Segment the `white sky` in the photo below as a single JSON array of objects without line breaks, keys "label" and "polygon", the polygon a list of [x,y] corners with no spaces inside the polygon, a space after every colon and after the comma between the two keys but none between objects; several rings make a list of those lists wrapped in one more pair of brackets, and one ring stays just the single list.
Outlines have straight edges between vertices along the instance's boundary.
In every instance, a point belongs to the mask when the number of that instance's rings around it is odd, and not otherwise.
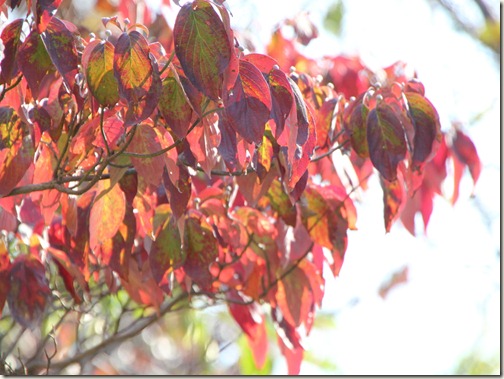
[{"label": "white sky", "polygon": [[[299,9],[309,10],[322,35],[303,52],[310,57],[341,54],[359,54],[370,67],[385,67],[401,59],[416,69],[430,99],[439,112],[443,130],[449,129],[451,119],[456,119],[466,124],[480,112],[493,108],[479,122],[465,129],[475,143],[483,164],[483,171],[476,189],[476,198],[471,200],[472,183],[468,174],[462,179],[460,199],[454,208],[443,198],[436,198],[427,236],[412,237],[398,223],[387,236],[383,227],[382,193],[377,178],[373,179],[362,204],[358,206],[358,231],[351,232],[345,261],[339,278],[327,284],[323,311],[336,313],[336,328],[315,330],[304,342],[304,347],[317,357],[329,359],[339,368],[337,374],[426,374],[435,375],[452,373],[461,358],[477,348],[485,359],[500,356],[500,247],[500,77],[498,65],[489,53],[463,34],[455,32],[449,19],[440,11],[434,12],[425,0],[369,0],[345,1],[344,28],[342,38],[336,38],[323,29],[322,19],[331,1],[273,0],[238,1],[228,0],[235,29],[251,25],[258,47],[267,42],[274,24],[283,18],[294,16]],[[409,282],[391,291],[385,301],[378,296],[378,288],[394,271],[405,265],[409,266]],[[303,363],[300,374],[329,374],[310,364]],[[274,374],[286,373],[284,359],[275,361]],[[479,204],[489,218],[488,225],[475,203]],[[353,306],[346,305],[352,298],[360,300]]]}]

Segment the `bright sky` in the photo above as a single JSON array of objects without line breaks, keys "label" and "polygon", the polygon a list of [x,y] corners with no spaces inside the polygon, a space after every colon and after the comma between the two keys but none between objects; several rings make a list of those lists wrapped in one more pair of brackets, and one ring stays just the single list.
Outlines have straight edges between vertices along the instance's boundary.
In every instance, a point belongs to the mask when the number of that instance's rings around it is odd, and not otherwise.
[{"label": "bright sky", "polygon": [[[490,54],[465,35],[453,30],[451,22],[442,11],[433,12],[427,1],[373,0],[345,1],[344,26],[343,35],[338,39],[323,29],[322,18],[331,1],[286,0],[282,1],[261,0],[247,1],[228,0],[235,28],[243,28],[250,24],[258,47],[267,42],[274,24],[283,18],[292,16],[299,10],[309,10],[322,35],[311,43],[305,53],[312,57],[341,54],[359,54],[370,67],[385,67],[401,59],[416,69],[426,89],[426,95],[435,105],[439,113],[443,129],[448,131],[452,118],[461,121],[476,145],[483,164],[483,171],[476,189],[476,198],[470,198],[472,183],[468,174],[462,181],[460,198],[454,208],[443,198],[436,198],[427,236],[412,237],[398,224],[385,236],[382,218],[382,193],[376,176],[365,194],[362,206],[358,205],[358,231],[351,233],[345,261],[339,278],[327,284],[323,311],[336,314],[336,328],[314,330],[303,344],[313,355],[330,360],[339,368],[337,374],[357,375],[362,374],[426,374],[435,375],[452,373],[462,357],[477,349],[485,359],[500,356],[500,80],[499,67]],[[409,282],[391,291],[385,301],[378,296],[378,288],[392,273],[405,265],[409,266]],[[300,374],[329,374],[308,363],[303,363]],[[286,370],[284,359],[275,362],[274,374],[284,374]],[[491,108],[477,124],[467,125],[474,116]],[[359,299],[355,305],[348,305],[352,299]]]}]

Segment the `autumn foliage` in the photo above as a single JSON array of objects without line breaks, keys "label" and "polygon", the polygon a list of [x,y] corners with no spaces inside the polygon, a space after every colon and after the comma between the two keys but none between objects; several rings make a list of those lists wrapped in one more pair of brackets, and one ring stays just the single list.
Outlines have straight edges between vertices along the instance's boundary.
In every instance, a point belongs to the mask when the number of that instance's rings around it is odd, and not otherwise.
[{"label": "autumn foliage", "polygon": [[[356,57],[331,56],[315,61],[300,54],[296,46],[316,36],[296,27],[295,19],[283,24],[294,29],[295,40],[284,38],[281,27],[273,33],[266,55],[244,50],[230,25],[230,13],[221,1],[197,0],[178,5],[164,1],[177,16],[173,25],[152,31],[156,14],[149,10],[140,21],[122,1],[115,10],[119,15],[102,19],[105,30],[99,37],[58,16],[60,1],[28,0],[25,18],[10,20],[1,29],[2,50],[0,78],[0,307],[22,325],[35,329],[54,299],[54,275],[59,276],[75,307],[90,300],[89,283],[104,280],[113,292],[121,285],[135,302],[160,310],[176,295],[228,303],[230,313],[246,334],[257,366],[263,366],[268,344],[265,321],[272,320],[290,374],[298,373],[303,356],[301,334],[308,335],[324,295],[325,275],[338,275],[344,261],[348,230],[358,229],[353,190],[365,187],[370,174],[379,175],[383,190],[384,224],[387,233],[398,219],[414,235],[416,213],[420,213],[427,228],[435,194],[443,195],[442,184],[447,178],[447,163],[454,162],[455,202],[462,173],[466,165],[476,183],[481,169],[474,145],[460,129],[442,133],[437,112],[418,78],[406,76],[402,61],[374,73]],[[1,1],[5,15],[25,1]]]}]

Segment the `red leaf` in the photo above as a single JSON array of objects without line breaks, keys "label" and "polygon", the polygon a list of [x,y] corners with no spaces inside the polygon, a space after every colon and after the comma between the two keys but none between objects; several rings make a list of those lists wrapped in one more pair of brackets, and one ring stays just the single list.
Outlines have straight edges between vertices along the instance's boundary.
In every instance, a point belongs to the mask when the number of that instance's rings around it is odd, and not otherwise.
[{"label": "red leaf", "polygon": [[324,148],[329,146],[330,141],[328,138],[329,134],[332,130],[335,123],[337,109],[338,109],[338,98],[332,98],[330,99],[325,99],[318,111],[318,116],[316,122],[316,133],[317,139],[316,146],[320,148]]},{"label": "red leaf", "polygon": [[89,243],[92,250],[97,249],[99,245],[114,237],[124,220],[126,206],[125,195],[118,185],[111,186],[110,179],[99,181],[97,191],[98,195],[95,199],[91,208],[89,221],[90,225],[89,233]]},{"label": "red leaf", "polygon": [[261,181],[255,172],[249,173],[246,175],[237,176],[235,181],[239,184],[240,193],[243,195],[249,206],[255,206],[259,200],[268,190],[272,181],[277,177],[277,173],[273,171],[270,171],[265,178]]},{"label": "red leaf", "polygon": [[161,82],[156,60],[150,51],[148,42],[144,36],[135,30],[128,33],[122,33],[116,44],[114,54],[114,73],[119,85],[119,95],[128,102],[127,112],[125,118],[125,125],[130,126],[139,123],[149,117],[157,106],[161,92]]},{"label": "red leaf", "polygon": [[245,302],[246,298],[237,292],[231,291],[226,296],[231,300],[228,304],[230,313],[246,335],[254,360],[257,369],[262,369],[265,363],[268,351],[268,339],[266,331],[266,326],[263,313],[259,305],[254,302],[248,305],[242,305],[238,302]]},{"label": "red leaf", "polygon": [[76,76],[79,72],[78,67],[80,61],[76,46],[76,41],[77,27],[69,22],[61,20],[53,16],[47,26],[45,32],[41,34],[42,40],[49,56],[54,65],[63,78],[68,93],[71,93],[76,82]]},{"label": "red leaf", "polygon": [[272,69],[269,73],[267,77],[271,92],[272,105],[271,114],[271,118],[275,121],[276,127],[273,131],[276,138],[280,136],[284,128],[287,117],[291,111],[294,100],[294,95],[287,76],[283,72],[278,69]]},{"label": "red leaf", "polygon": [[176,187],[168,177],[167,172],[163,176],[163,181],[164,185],[174,216],[176,220],[180,219],[185,213],[189,200],[191,196],[191,178],[186,169],[181,169],[179,178],[176,182]]},{"label": "red leaf", "polygon": [[271,109],[271,97],[269,87],[261,72],[252,64],[244,60],[240,60],[239,71],[239,75],[232,90],[229,91],[224,97],[224,102],[227,118],[232,126],[247,142],[252,143],[261,144],[266,122],[268,121]]},{"label": "red leaf", "polygon": [[127,203],[124,218],[114,236],[109,239],[107,239],[98,246],[95,251],[95,255],[99,258],[102,264],[108,266],[117,273],[118,273],[121,278],[128,278],[129,262],[129,258],[131,254],[134,242],[136,231],[136,221],[132,206]]},{"label": "red leaf", "polygon": [[424,225],[424,232],[426,232],[427,227],[433,208],[433,203],[434,191],[423,184],[418,190],[413,197],[408,197],[403,209],[400,214],[401,221],[406,229],[413,235],[415,235],[415,216],[417,212],[421,213]]},{"label": "red leaf", "polygon": [[0,84],[7,84],[18,75],[18,69],[17,56],[21,43],[20,38],[24,19],[16,19],[10,23],[2,30],[1,37],[4,47],[3,54],[4,56],[0,64]]},{"label": "red leaf", "polygon": [[409,114],[414,124],[415,132],[413,143],[413,164],[416,165],[431,159],[436,154],[442,136],[440,129],[439,117],[436,110],[429,100],[417,93],[413,92],[406,92],[405,95],[408,102]]},{"label": "red leaf", "polygon": [[347,197],[344,191],[340,188],[328,186],[324,187],[315,186],[314,184],[308,186],[301,198],[301,203],[302,221],[309,233],[315,243],[331,250],[333,255],[333,261],[331,265],[334,275],[337,275],[347,247],[347,229],[355,229],[355,208],[352,201]]},{"label": "red leaf", "polygon": [[387,233],[390,232],[391,224],[396,220],[400,213],[401,207],[402,209],[404,193],[403,188],[399,179],[392,181],[387,181],[380,177],[380,181],[383,191],[384,215],[385,228]]},{"label": "red leaf", "polygon": [[57,264],[58,270],[64,281],[65,286],[78,305],[82,302],[82,298],[77,292],[74,286],[74,280],[76,280],[82,290],[88,291],[89,289],[82,272],[77,265],[74,264],[70,259],[67,254],[61,250],[52,247],[48,247],[47,251]]},{"label": "red leaf", "polygon": [[211,177],[211,172],[218,160],[218,147],[221,141],[221,134],[218,125],[219,120],[216,112],[202,118],[202,125],[197,127],[187,136],[187,140],[190,144],[191,150],[201,167],[208,177]]},{"label": "red leaf", "polygon": [[[8,232],[14,232],[17,227],[18,223],[18,221],[16,216],[5,209],[1,203],[0,206],[0,230],[4,230]],[[7,198],[5,199],[9,199],[11,198]]]},{"label": "red leaf", "polygon": [[225,112],[221,112],[218,125],[221,133],[221,141],[218,150],[228,169],[232,171],[236,170],[241,168],[239,164],[238,152],[237,143],[237,135],[235,129],[233,129],[232,125]]},{"label": "red leaf", "polygon": [[[459,160],[462,165],[468,167],[475,187],[481,172],[481,163],[475,146],[471,139],[468,136],[458,129],[456,129],[455,137],[453,139],[451,149],[454,153],[455,157]],[[458,195],[460,179],[455,178],[455,189]],[[458,197],[454,195],[452,202],[454,204]]]},{"label": "red leaf", "polygon": [[333,83],[336,91],[343,94],[348,99],[353,96],[358,96],[368,89],[370,84],[366,76],[361,73],[365,71],[365,67],[359,57],[352,57],[338,56],[331,59],[332,67],[329,72],[329,81]]},{"label": "red leaf", "polygon": [[55,14],[58,8],[62,1],[63,0],[37,0],[36,3],[36,10],[35,8],[37,29],[38,33],[42,34],[46,29],[50,21]]},{"label": "red leaf", "polygon": [[176,18],[173,30],[176,54],[187,77],[196,88],[213,100],[218,100],[221,96],[223,81],[223,75],[231,60],[232,50],[225,26],[209,2],[200,0],[183,4]]},{"label": "red leaf", "polygon": [[0,240],[0,316],[2,315],[2,311],[10,289],[10,269],[11,265],[9,256],[6,245],[3,240]]},{"label": "red leaf", "polygon": [[128,270],[129,274],[127,279],[121,278],[121,283],[132,299],[138,303],[154,307],[158,313],[164,296],[163,293],[157,284],[152,275],[148,257],[142,246],[141,251],[128,259],[129,268]]},{"label": "red leaf", "polygon": [[20,255],[14,261],[10,270],[10,291],[7,299],[10,311],[15,320],[22,325],[28,328],[35,328],[41,320],[48,304],[51,293],[48,282],[45,276],[45,268],[36,258],[26,255]]},{"label": "red leaf", "polygon": [[138,225],[139,225],[138,232],[140,236],[151,235],[153,231],[153,227],[152,222],[153,222],[154,210],[157,204],[157,195],[156,190],[157,186],[154,186],[145,182],[146,178],[141,175],[137,175],[138,180],[137,193],[133,201],[133,206],[136,210]]},{"label": "red leaf", "polygon": [[308,317],[310,310],[314,303],[313,295],[310,290],[310,283],[305,274],[302,270],[297,267],[286,276],[278,282],[277,290],[275,296],[283,316],[288,323],[294,326],[298,327],[301,323],[305,323]]},{"label": "red leaf", "polygon": [[55,69],[50,57],[39,34],[34,29],[28,36],[20,47],[18,53],[18,58],[17,62],[22,73],[27,81],[34,98],[38,97],[40,85],[45,76],[50,72],[54,71]]},{"label": "red leaf", "polygon": [[[134,136],[127,150],[129,152],[140,154],[150,154],[159,151],[164,147],[158,136],[153,126],[145,123],[143,123],[138,125]],[[133,165],[136,169],[139,176],[149,185],[156,187],[161,183],[162,176],[165,163],[163,156],[159,155],[151,158],[136,157],[132,156],[131,161]]]},{"label": "red leaf", "polygon": [[367,136],[370,158],[373,164],[385,179],[392,181],[397,177],[397,167],[399,162],[405,158],[406,152],[406,143],[402,126],[400,120],[391,107],[382,103],[370,111],[367,117]]},{"label": "red leaf", "polygon": [[275,310],[272,310],[272,314],[278,342],[282,354],[286,358],[288,369],[288,375],[298,375],[300,370],[301,363],[304,355],[304,350],[300,343],[300,336],[294,327],[286,322],[284,318],[278,322]]},{"label": "red leaf", "polygon": [[87,45],[82,56],[82,64],[89,89],[100,105],[108,107],[113,106],[119,99],[119,92],[117,79],[114,75],[114,47],[111,42],[103,40],[94,40]]},{"label": "red leaf", "polygon": [[270,88],[272,104],[271,109],[271,118],[275,121],[275,126],[272,130],[275,137],[277,137],[282,133],[286,119],[290,112],[294,100],[293,97],[294,97],[291,86],[284,72],[278,69],[278,62],[269,56],[261,54],[253,53],[245,56],[243,59],[255,65],[263,74],[267,79]]}]

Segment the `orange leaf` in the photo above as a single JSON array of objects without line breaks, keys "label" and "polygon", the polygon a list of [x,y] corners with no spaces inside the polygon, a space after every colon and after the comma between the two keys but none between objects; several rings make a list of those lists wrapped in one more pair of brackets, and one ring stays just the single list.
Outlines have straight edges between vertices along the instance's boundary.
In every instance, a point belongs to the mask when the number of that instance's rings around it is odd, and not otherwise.
[{"label": "orange leaf", "polygon": [[125,196],[119,185],[115,185],[110,189],[110,179],[103,180],[98,183],[98,194],[91,208],[90,215],[90,224],[89,229],[90,235],[89,240],[91,249],[94,250],[101,244],[105,242],[116,234],[124,220],[126,205]]}]

